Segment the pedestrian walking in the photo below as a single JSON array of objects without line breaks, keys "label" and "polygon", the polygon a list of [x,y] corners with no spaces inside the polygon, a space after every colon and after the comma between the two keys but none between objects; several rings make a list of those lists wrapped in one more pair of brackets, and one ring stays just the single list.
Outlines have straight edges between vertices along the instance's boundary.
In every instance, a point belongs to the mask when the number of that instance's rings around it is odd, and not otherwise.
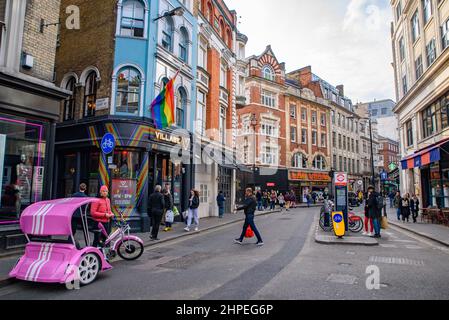
[{"label": "pedestrian walking", "polygon": [[312,207],[311,206],[312,198],[310,194],[311,193],[307,193],[306,198],[308,208]]},{"label": "pedestrian walking", "polygon": [[[100,189],[100,194],[99,201],[92,203],[91,208],[91,216],[93,220],[99,224],[101,223],[105,229],[109,235],[111,231],[111,225],[110,221],[114,216],[113,212],[112,214],[110,199],[108,198],[109,194],[109,190],[108,190],[107,186],[102,186]],[[97,247],[102,246],[105,239],[105,237],[100,230],[95,230],[94,234],[94,238],[93,247]],[[100,227],[97,228],[100,229]]]},{"label": "pedestrian walking", "polygon": [[276,207],[277,195],[275,191],[272,191],[270,198],[270,210],[273,211],[274,211]]},{"label": "pedestrian walking", "polygon": [[296,195],[294,191],[291,191],[290,195],[291,201],[290,207],[293,208],[297,207],[296,206],[296,204],[297,200]]},{"label": "pedestrian walking", "polygon": [[390,201],[390,208],[394,208],[394,204],[395,194],[393,191],[394,190],[391,190],[388,196]]},{"label": "pedestrian walking", "polygon": [[82,198],[87,197],[86,193],[85,193],[87,189],[87,185],[85,183],[81,183],[79,187],[79,191],[73,194],[72,197],[73,198]]},{"label": "pedestrian walking", "polygon": [[401,209],[402,216],[402,220],[405,224],[406,221],[409,222],[410,212],[410,194],[409,196],[408,192],[402,200],[402,211]]},{"label": "pedestrian walking", "polygon": [[415,223],[417,223],[417,219],[419,215],[420,203],[418,197],[414,194],[410,202],[411,211],[414,224]]},{"label": "pedestrian walking", "polygon": [[315,192],[313,192],[312,195],[312,199],[314,204],[316,204],[317,197],[317,193]]},{"label": "pedestrian walking", "polygon": [[225,211],[225,203],[226,199],[224,196],[223,191],[220,191],[216,199],[219,212],[219,218],[222,219],[224,215]]},{"label": "pedestrian walking", "polygon": [[162,193],[164,197],[165,206],[165,210],[164,214],[165,218],[165,225],[164,232],[168,232],[172,230],[172,226],[173,222],[172,220],[167,218],[167,215],[170,214],[170,218],[174,218],[173,210],[174,204],[173,198],[169,190],[165,189],[164,189]]},{"label": "pedestrian walking", "polygon": [[192,224],[192,219],[194,220],[195,224],[195,229],[193,230],[198,231],[199,229],[199,210],[198,210],[200,203],[199,196],[199,192],[196,190],[191,190],[191,195],[189,200],[189,204],[188,217],[187,226],[184,230],[190,233],[190,229]]},{"label": "pedestrian walking", "polygon": [[259,211],[263,211],[263,205],[262,207],[263,201],[263,196],[261,191],[259,189],[256,194],[257,206],[257,210]]},{"label": "pedestrian walking", "polygon": [[161,192],[162,188],[159,184],[155,188],[154,193],[150,195],[148,203],[148,209],[152,224],[152,229],[150,237],[151,241],[158,241],[158,235],[161,222],[163,216],[166,208],[164,196]]},{"label": "pedestrian walking", "polygon": [[285,198],[286,206],[285,204],[286,208],[286,211],[289,211],[291,204],[291,196],[290,192],[287,192],[284,198]]},{"label": "pedestrian walking", "polygon": [[373,223],[374,231],[375,233],[373,237],[376,238],[381,238],[381,219],[383,203],[383,197],[379,194],[375,192],[375,188],[371,185],[368,189],[368,198],[367,202],[369,218],[373,219]]},{"label": "pedestrian walking", "polygon": [[402,199],[401,195],[399,191],[398,190],[394,199],[394,207],[396,208],[397,216],[398,221],[401,221],[402,211]]},{"label": "pedestrian walking", "polygon": [[263,207],[265,211],[267,210],[269,203],[269,195],[267,191],[266,190],[263,194]]},{"label": "pedestrian walking", "polygon": [[251,228],[257,238],[256,246],[263,246],[264,243],[260,234],[256,226],[254,221],[256,208],[257,204],[255,199],[253,195],[253,190],[249,187],[246,191],[245,196],[246,196],[244,204],[241,206],[236,208],[236,211],[240,211],[244,210],[245,216],[245,220],[240,238],[236,239],[234,243],[242,244],[244,238],[248,227],[252,227]]},{"label": "pedestrian walking", "polygon": [[281,192],[278,197],[278,201],[280,206],[281,213],[283,211],[285,204],[285,198],[283,194]]}]

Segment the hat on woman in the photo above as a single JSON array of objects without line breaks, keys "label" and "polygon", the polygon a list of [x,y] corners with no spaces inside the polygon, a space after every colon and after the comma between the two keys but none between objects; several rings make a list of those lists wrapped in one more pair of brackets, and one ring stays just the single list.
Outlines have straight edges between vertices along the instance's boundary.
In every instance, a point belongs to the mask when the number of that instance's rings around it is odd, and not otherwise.
[{"label": "hat on woman", "polygon": [[103,186],[100,188],[100,192],[107,191],[105,192],[109,192],[108,187],[107,186]]}]

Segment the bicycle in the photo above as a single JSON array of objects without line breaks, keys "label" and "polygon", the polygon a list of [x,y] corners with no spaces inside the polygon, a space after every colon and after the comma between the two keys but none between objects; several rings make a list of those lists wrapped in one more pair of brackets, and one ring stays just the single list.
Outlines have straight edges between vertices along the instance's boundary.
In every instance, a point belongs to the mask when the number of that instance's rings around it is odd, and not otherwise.
[{"label": "bicycle", "polygon": [[[332,202],[328,200],[328,204],[325,203],[321,209],[320,216],[319,225],[323,231],[328,232],[333,231],[333,224],[331,212],[333,211],[334,206]],[[351,232],[358,233],[362,231],[364,227],[364,223],[362,219],[353,212],[348,212],[348,228]],[[326,226],[326,220],[329,220],[329,226]],[[351,207],[350,210],[354,210]],[[329,217],[325,216],[329,214]],[[327,209],[326,207],[327,204]]]}]

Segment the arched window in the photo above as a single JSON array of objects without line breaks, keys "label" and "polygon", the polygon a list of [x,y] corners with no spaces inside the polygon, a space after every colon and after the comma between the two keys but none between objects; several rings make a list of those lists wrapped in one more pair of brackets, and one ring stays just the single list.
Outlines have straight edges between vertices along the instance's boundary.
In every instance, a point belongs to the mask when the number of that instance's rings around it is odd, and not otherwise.
[{"label": "arched window", "polygon": [[292,167],[295,168],[302,169],[306,169],[307,167],[307,160],[306,156],[301,153],[297,153],[293,155],[292,160]]},{"label": "arched window", "polygon": [[319,170],[324,170],[326,168],[326,164],[325,160],[323,156],[319,155],[320,156],[316,156],[313,162],[313,168]]},{"label": "arched window", "polygon": [[223,20],[220,20],[219,25],[220,30],[219,31],[221,38],[226,42],[225,36],[226,36],[225,30],[225,26]]},{"label": "arched window", "polygon": [[95,116],[96,103],[97,85],[97,75],[95,71],[91,71],[87,77],[86,79],[84,93],[84,109],[83,113],[84,117],[88,117]]},{"label": "arched window", "polygon": [[176,99],[176,125],[180,128],[184,128],[185,122],[185,118],[184,120],[185,115],[185,111],[187,107],[187,94],[185,89],[181,87],[178,91]]},{"label": "arched window", "polygon": [[232,34],[229,28],[228,27],[226,31],[227,37],[227,44],[230,49],[232,49],[233,42],[232,35]]},{"label": "arched window", "polygon": [[116,100],[116,104],[115,109],[117,113],[124,113],[132,115],[138,115],[140,108],[141,84],[141,76],[139,71],[134,68],[130,67],[125,67],[118,72],[117,79]]},{"label": "arched window", "polygon": [[162,31],[162,46],[167,50],[171,52],[173,52],[173,43],[174,27],[174,23],[172,18],[170,17],[166,17],[164,27]]},{"label": "arched window", "polygon": [[189,36],[187,31],[185,27],[181,27],[180,29],[180,33],[179,52],[179,56],[181,60],[187,63],[188,63],[189,53]]},{"label": "arched window", "polygon": [[126,36],[139,37],[144,37],[145,19],[145,6],[142,1],[134,0],[127,0],[123,2],[121,21],[120,35]]},{"label": "arched window", "polygon": [[67,90],[72,92],[72,95],[67,98],[64,103],[64,111],[63,120],[65,121],[74,120],[75,114],[75,105],[76,99],[75,101],[76,93],[76,79],[75,77],[71,77],[67,82],[65,88]]},{"label": "arched window", "polygon": [[211,2],[208,2],[207,6],[206,17],[207,18],[211,25],[213,25],[213,8]]},{"label": "arched window", "polygon": [[274,81],[275,79],[275,74],[273,70],[270,66],[265,66],[263,69],[263,78],[268,79],[266,80]]},{"label": "arched window", "polygon": [[167,85],[170,80],[166,77],[165,76],[162,80],[162,85],[161,92],[163,88]]}]

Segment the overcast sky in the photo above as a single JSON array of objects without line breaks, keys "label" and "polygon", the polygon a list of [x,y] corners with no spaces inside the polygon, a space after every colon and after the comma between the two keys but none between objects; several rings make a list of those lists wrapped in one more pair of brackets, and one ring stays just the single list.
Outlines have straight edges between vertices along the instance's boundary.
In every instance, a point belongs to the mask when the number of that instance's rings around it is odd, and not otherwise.
[{"label": "overcast sky", "polygon": [[385,99],[395,99],[394,88],[394,75],[392,65],[392,53],[390,37],[390,24],[392,20],[392,12],[388,0],[225,0],[230,10],[235,9],[240,17],[239,31],[249,36],[246,55],[260,54],[268,44],[272,45],[273,50],[279,60],[286,63],[287,72],[309,65],[314,73],[335,86],[345,84],[345,95],[352,99],[354,103]]}]

